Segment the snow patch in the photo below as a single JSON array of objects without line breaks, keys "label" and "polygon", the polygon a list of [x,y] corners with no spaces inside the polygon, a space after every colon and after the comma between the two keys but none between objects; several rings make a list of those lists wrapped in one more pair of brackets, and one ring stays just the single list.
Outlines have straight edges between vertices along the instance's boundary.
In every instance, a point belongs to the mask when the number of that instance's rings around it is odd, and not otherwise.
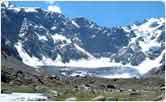
[{"label": "snow patch", "polygon": [[86,59],[74,60],[70,60],[70,62],[69,63],[65,63],[59,62],[55,63],[56,66],[71,67],[76,68],[101,68],[106,67],[117,66],[121,67],[119,66],[125,66],[120,63],[118,63],[110,62],[110,59],[108,58],[93,58],[91,59]]},{"label": "snow patch", "polygon": [[76,22],[72,20],[72,24],[76,26],[77,28],[81,28],[80,27]]},{"label": "snow patch", "polygon": [[91,37],[92,39],[97,37],[96,36],[94,33]]},{"label": "snow patch", "polygon": [[76,77],[74,76],[79,76],[83,77],[89,75],[89,73],[85,71],[77,71],[73,73],[69,76]]},{"label": "snow patch", "polygon": [[48,58],[44,56],[43,55],[41,60],[33,56],[32,57],[29,55],[28,54],[23,47],[21,42],[20,41],[16,43],[18,44],[15,45],[15,47],[18,53],[22,59],[22,62],[27,65],[31,66],[35,68],[39,68],[39,66],[48,65],[55,65],[57,64],[55,63],[60,61],[61,63],[61,59],[62,59],[60,55],[59,54],[56,60],[52,60],[51,58]]},{"label": "snow patch", "polygon": [[107,78],[130,78],[134,76],[132,76],[127,73],[122,73],[124,74],[119,74],[107,75],[98,75],[98,77]]},{"label": "snow patch", "polygon": [[124,31],[129,33],[130,31],[131,30],[127,27],[122,27],[122,28]]},{"label": "snow patch", "polygon": [[16,45],[15,43],[15,48],[16,48],[18,53],[22,59],[23,63],[30,66],[34,66],[36,69],[37,65],[41,65],[42,64],[39,59],[33,56],[32,57],[29,55],[28,54],[24,49],[20,40],[19,43],[18,41]]},{"label": "snow patch", "polygon": [[58,27],[55,26],[51,27],[51,30],[56,30],[56,28]]},{"label": "snow patch", "polygon": [[24,8],[25,12],[38,12],[35,8],[31,7],[27,7],[29,8]]},{"label": "snow patch", "polygon": [[39,40],[49,41],[48,40],[46,36],[37,35]]},{"label": "snow patch", "polygon": [[16,12],[20,12],[22,10],[19,8],[13,7],[15,8],[8,8],[8,10],[14,10]]},{"label": "snow patch", "polygon": [[62,35],[58,34],[51,35],[51,36],[53,39],[55,43],[57,40],[63,41],[67,41],[67,43],[71,43],[71,40]]},{"label": "snow patch", "polygon": [[158,41],[152,40],[147,42],[140,41],[139,44],[142,49],[143,53],[144,52],[148,51],[151,47],[160,47],[161,46],[160,43],[156,42]]},{"label": "snow patch", "polygon": [[62,57],[58,54],[56,60],[51,60],[53,59],[43,56],[42,55],[42,60],[39,61],[42,63],[40,66],[47,65],[55,65],[57,62],[61,62],[62,61]]},{"label": "snow patch", "polygon": [[42,95],[43,94],[37,93],[14,93],[10,94],[0,94],[0,98],[2,102],[6,102],[21,101],[34,101],[43,100],[47,100],[48,98],[47,97]]},{"label": "snow patch", "polygon": [[21,39],[24,35],[25,37],[25,33],[20,33],[19,36]]},{"label": "snow patch", "polygon": [[91,24],[89,28],[93,28],[95,25],[96,24]]}]

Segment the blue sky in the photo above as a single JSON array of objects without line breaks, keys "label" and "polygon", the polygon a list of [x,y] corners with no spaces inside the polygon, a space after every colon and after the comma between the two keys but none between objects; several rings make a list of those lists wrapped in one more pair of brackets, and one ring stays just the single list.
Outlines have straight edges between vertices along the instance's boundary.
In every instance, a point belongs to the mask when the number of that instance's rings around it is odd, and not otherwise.
[{"label": "blue sky", "polygon": [[130,2],[132,1],[124,2],[110,1],[100,2],[87,2],[83,1],[75,2],[59,2],[33,1],[18,1],[13,3],[17,4],[15,5],[21,7],[21,6],[28,7],[40,7],[46,10],[49,5],[56,5],[61,8],[62,13],[66,16],[71,18],[78,17],[82,16],[87,18],[91,20],[96,22],[97,24],[108,27],[119,26],[123,26],[134,23],[136,21],[142,21],[145,19],[151,18],[154,17],[164,17],[164,4],[163,2],[151,1],[146,1]]}]

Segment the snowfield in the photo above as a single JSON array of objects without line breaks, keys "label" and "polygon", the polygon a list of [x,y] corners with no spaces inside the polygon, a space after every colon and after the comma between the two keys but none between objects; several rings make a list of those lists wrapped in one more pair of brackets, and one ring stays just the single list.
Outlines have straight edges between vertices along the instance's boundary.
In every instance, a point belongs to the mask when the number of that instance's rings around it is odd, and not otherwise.
[{"label": "snowfield", "polygon": [[47,97],[42,95],[43,94],[37,93],[13,93],[11,94],[0,94],[0,98],[1,102],[11,102],[20,101],[18,102],[27,101],[37,101],[41,100],[42,101],[46,101],[48,98]]},{"label": "snowfield", "polygon": [[103,76],[99,75],[98,77],[107,78],[131,78],[132,76],[127,73],[122,73],[124,74],[120,74],[108,75],[101,75]]},{"label": "snowfield", "polygon": [[134,66],[129,64],[124,65],[120,63],[112,62],[110,62],[110,58],[94,58],[86,59],[82,59],[75,61],[77,60],[70,60],[70,62],[68,63],[63,63],[61,60],[61,56],[59,55],[56,60],[53,60],[49,58],[43,56],[43,58],[44,59],[40,60],[37,58],[33,56],[32,57],[28,55],[26,51],[22,48],[22,46],[20,42],[18,42],[15,46],[19,54],[23,60],[23,63],[28,64],[26,65],[32,66],[38,68],[38,66],[56,66],[77,68],[79,67],[84,68],[95,68],[112,67],[128,67],[137,69],[140,73],[140,74],[144,74],[150,70],[155,67],[157,67],[161,65],[160,62],[162,60],[162,56],[166,53],[163,51],[159,57],[153,60],[148,59],[148,58],[140,64],[138,66]]}]

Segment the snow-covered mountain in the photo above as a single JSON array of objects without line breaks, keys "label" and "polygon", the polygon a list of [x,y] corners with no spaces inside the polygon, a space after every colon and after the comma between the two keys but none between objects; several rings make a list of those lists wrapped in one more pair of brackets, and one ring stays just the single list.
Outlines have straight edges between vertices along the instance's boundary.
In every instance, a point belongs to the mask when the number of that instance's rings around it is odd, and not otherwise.
[{"label": "snow-covered mountain", "polygon": [[139,25],[134,24],[130,26],[124,27],[122,28],[127,32],[128,32],[133,35],[130,40],[128,46],[125,46],[118,51],[118,53],[116,53],[111,56],[111,60],[117,62],[123,63],[124,64],[128,64],[142,68],[144,68],[145,71],[149,71],[152,68],[161,66],[165,59],[164,58],[165,52],[164,47],[165,49],[165,19],[163,18],[150,18],[152,19],[145,20],[145,22],[138,24]]},{"label": "snow-covered mountain", "polygon": [[1,5],[2,31],[2,49],[8,52],[9,55],[14,57],[22,61],[23,63],[33,67],[48,66],[74,67],[85,68],[102,68],[107,67],[111,68],[115,67],[124,68],[132,68],[136,70],[142,74],[146,73],[153,68],[158,68],[164,64],[165,64],[165,57],[164,59],[165,51],[165,18],[153,18],[146,20],[142,23],[130,25],[125,27],[118,27],[108,28],[97,25],[95,22],[87,20],[86,18],[80,17],[76,18],[72,18],[65,17],[62,13],[45,10],[38,8],[19,8],[12,6]]}]

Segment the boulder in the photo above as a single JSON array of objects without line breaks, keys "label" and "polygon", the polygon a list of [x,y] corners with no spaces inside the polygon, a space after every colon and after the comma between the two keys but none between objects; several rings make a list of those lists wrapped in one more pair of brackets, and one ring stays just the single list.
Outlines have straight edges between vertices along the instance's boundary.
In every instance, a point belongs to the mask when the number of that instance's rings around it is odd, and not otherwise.
[{"label": "boulder", "polygon": [[107,84],[107,88],[116,89],[116,86],[114,85],[109,84],[108,86]]}]

